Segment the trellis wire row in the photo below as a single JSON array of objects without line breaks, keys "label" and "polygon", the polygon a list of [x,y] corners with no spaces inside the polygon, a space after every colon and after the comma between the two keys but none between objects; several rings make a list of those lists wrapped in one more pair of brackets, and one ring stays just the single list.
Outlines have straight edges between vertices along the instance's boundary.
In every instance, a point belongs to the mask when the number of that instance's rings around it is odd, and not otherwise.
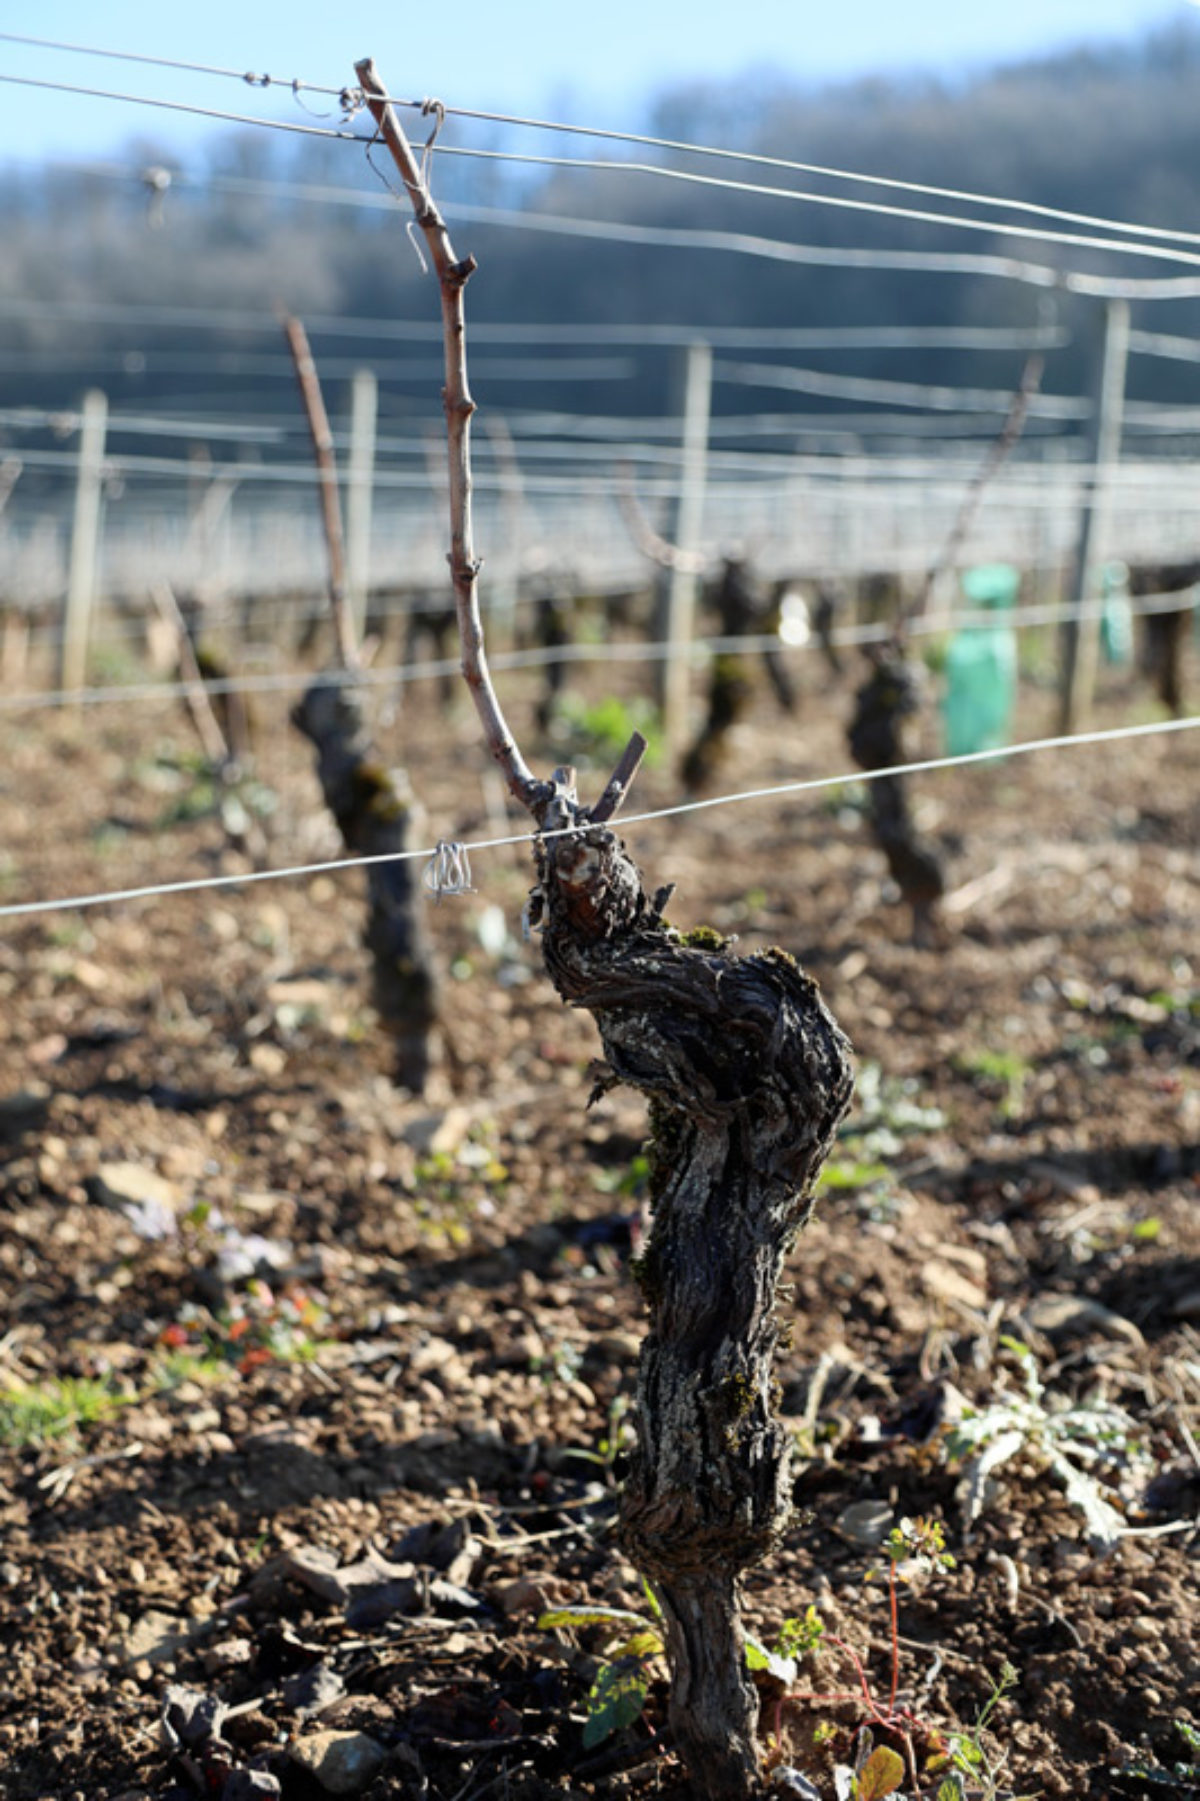
[{"label": "trellis wire row", "polygon": [[[880,325],[859,327],[736,327],[664,322],[644,324],[474,321],[471,329],[473,342],[490,344],[573,345],[595,344],[610,347],[685,347],[701,334],[717,349],[948,348],[1019,350],[1063,348],[1073,341],[1064,326],[1006,327]],[[0,318],[58,319],[115,324],[164,325],[213,331],[258,331],[278,339],[279,319],[268,311],[127,302],[45,299],[0,294]],[[423,341],[440,348],[439,326],[429,321],[342,314],[305,313],[309,338],[325,336]],[[286,197],[308,191],[285,182],[254,182],[255,191],[280,192]],[[294,364],[282,354],[279,360],[294,380]],[[385,198],[372,195],[364,198],[385,205]],[[1131,334],[1131,346],[1140,335],[1160,337],[1164,334]],[[138,171],[121,169],[121,174],[134,177]],[[1167,339],[1185,345],[1193,340]]]},{"label": "trellis wire row", "polygon": [[[1172,300],[1200,297],[1200,277],[1113,277],[1033,263],[1010,256],[979,252],[935,252],[808,245],[747,232],[628,223],[456,202],[453,209],[456,220],[603,241],[642,244],[657,250],[685,248],[740,255],[807,266],[871,269],[895,272],[972,274],[1022,283],[1048,292],[1057,290],[1100,298]],[[397,203],[391,194],[372,196],[351,190],[325,189],[310,196],[333,204],[387,208]],[[257,188],[269,190],[273,184],[254,183]]]},{"label": "trellis wire row", "polygon": [[[954,229],[1104,251],[1122,256],[1136,256],[1200,268],[1200,252],[1172,248],[1152,241],[1103,237],[1075,232],[1062,232],[1015,223],[975,219],[966,216],[796,189],[787,189],[646,163],[598,158],[556,157],[442,144],[439,153],[513,164],[647,175],[723,191],[797,201],[806,204],[950,227]],[[0,82],[156,107],[294,133],[341,139],[369,147],[374,140],[358,133],[263,119],[154,98],[0,73]]]},{"label": "trellis wire row", "polygon": [[[881,324],[845,327],[737,327],[675,323],[537,323],[473,321],[472,341],[486,344],[623,348],[685,347],[701,334],[716,349],[956,349],[998,351],[1066,348],[1073,340],[1069,329],[1055,324],[1025,327]],[[81,301],[34,301],[7,294],[0,297],[0,318],[57,318],[119,324],[162,325],[208,330],[259,331],[278,338],[279,320],[271,313],[219,308]],[[308,336],[366,337],[425,342],[438,349],[441,342],[438,326],[430,321],[305,313]],[[1138,340],[1194,347],[1194,340],[1161,334],[1131,332],[1131,349],[1152,349]],[[196,366],[207,371],[215,361],[234,363],[247,352],[195,352]],[[252,355],[294,380],[294,365],[288,356]],[[291,197],[309,192],[298,184],[262,182],[254,187]],[[234,178],[207,177],[204,186],[224,186]],[[120,167],[121,176],[141,180],[141,170]],[[158,356],[150,347],[114,354]],[[98,165],[80,164],[80,168],[94,174]],[[321,368],[325,371],[330,360],[322,353]],[[182,359],[194,353],[167,353]]]},{"label": "trellis wire row", "polygon": [[[1020,199],[878,175],[742,149],[722,147],[605,127],[589,126],[494,111],[444,105],[444,115],[615,142],[746,163],[986,207],[1175,242],[1200,244],[1200,233],[1087,214]],[[0,32],[0,40],[32,46],[231,78],[259,87],[283,86],[297,96],[303,91],[336,98],[343,105],[359,93],[349,85],[326,86],[294,78],[282,78],[149,55]],[[428,102],[388,95],[391,104],[409,109],[423,108]]]},{"label": "trellis wire row", "polygon": [[[496,670],[517,671],[591,662],[654,663],[667,659],[678,649],[669,640],[560,645],[489,654],[489,665]],[[911,620],[907,628],[912,635],[938,635],[969,628],[1005,626],[1018,629],[1102,619],[1106,610],[1105,602],[1088,602],[1061,607],[1049,603],[999,613],[983,610],[940,612]],[[28,712],[65,705],[90,705],[178,699],[187,693],[189,685],[179,682],[146,683],[0,694],[0,713]],[[400,686],[461,673],[461,659],[453,657],[348,672],[329,670],[321,679],[365,686]],[[806,654],[820,648],[815,636],[800,644],[787,644],[777,632],[693,638],[690,651],[694,658],[757,654],[771,649]],[[205,690],[212,695],[289,693],[301,690],[315,679],[311,671],[286,671],[269,674],[206,679]],[[1189,589],[1127,600],[1131,614],[1140,617],[1196,610]],[[829,636],[837,648],[855,648],[888,641],[895,627],[883,622],[835,628]],[[327,605],[294,616],[297,623],[327,616]],[[396,609],[401,618],[414,609]]]},{"label": "trellis wire row", "polygon": [[[1200,727],[1200,715],[1191,718],[1100,730],[1020,742],[1004,748],[922,760],[872,771],[855,770],[838,775],[776,784],[623,815],[620,829],[733,805],[879,780],[889,776],[929,773],[1048,750],[1059,750],[1181,732]],[[201,878],[0,906],[0,918],[16,918],[193,892],[245,886],[271,880],[295,879],[391,862],[432,860],[438,853],[438,845],[414,851],[320,862],[277,869]],[[590,829],[586,824],[543,833],[524,832],[468,842],[456,847],[474,856],[481,851],[534,843],[540,838],[572,837]]]}]

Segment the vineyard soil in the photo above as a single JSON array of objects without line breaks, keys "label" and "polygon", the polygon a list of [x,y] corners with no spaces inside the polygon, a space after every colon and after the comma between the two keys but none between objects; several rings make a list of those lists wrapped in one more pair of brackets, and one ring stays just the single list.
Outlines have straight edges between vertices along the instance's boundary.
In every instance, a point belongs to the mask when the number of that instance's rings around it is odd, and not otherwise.
[{"label": "vineyard soil", "polygon": [[[590,1020],[559,1005],[518,925],[532,864],[519,845],[473,858],[475,890],[430,909],[446,985],[446,1061],[419,1099],[391,1086],[391,1050],[370,1017],[361,874],[321,875],[7,921],[0,945],[0,1790],[14,1801],[103,1801],[269,1792],[451,1799],[680,1794],[658,1664],[641,1720],[594,1747],[582,1745],[588,1691],[606,1646],[602,1627],[539,1630],[544,1608],[586,1602],[645,1613],[647,1599],[610,1530],[644,1309],[628,1268],[642,1228],[644,1107],[618,1088],[587,1109],[597,1043]],[[1196,1548],[1200,1492],[1200,734],[1184,733],[925,775],[913,789],[922,829],[949,846],[951,908],[938,949],[913,948],[855,784],[625,828],[649,884],[677,883],[671,920],[786,948],[815,976],[857,1051],[861,1089],[813,1222],[791,1256],[779,1403],[797,1438],[794,1523],[781,1554],[746,1583],[746,1619],[765,1641],[815,1602],[828,1636],[762,1730],[824,1795],[867,1710],[834,1633],[854,1646],[884,1699],[890,1682],[886,1593],[861,1518],[940,1517],[957,1566],[901,1588],[900,1699],[942,1733],[973,1723],[1007,1660],[1018,1674],[983,1736],[1005,1792],[1060,1797],[1148,1792],[1127,1770],[1191,1758],[1175,1722],[1200,1726]],[[6,901],[244,870],[194,773],[186,717],[161,706],[0,717],[0,898]],[[1053,1405],[1099,1393],[1132,1416],[1129,1439],[1097,1447],[1096,1481],[1132,1531],[1103,1555],[1089,1544],[1085,1519],[1028,1447],[997,1470],[972,1533],[944,1434],[959,1412],[1021,1391],[1009,1338],[1030,1346]],[[407,764],[436,838],[489,838],[506,829],[465,702],[445,717],[416,689],[380,740]],[[812,667],[797,721],[773,714],[765,689],[719,775],[727,790],[846,770],[850,690],[822,694]],[[287,865],[340,854],[303,742],[270,698],[256,702],[272,859]],[[583,747],[536,744],[532,695],[513,682],[511,711],[539,771]],[[197,1699],[225,1704],[226,1766],[206,1748]],[[664,770],[647,769],[629,811],[680,798]],[[1021,736],[1049,728],[1053,697],[1025,699]],[[1128,696],[1108,694],[1099,724],[1128,720]]]}]

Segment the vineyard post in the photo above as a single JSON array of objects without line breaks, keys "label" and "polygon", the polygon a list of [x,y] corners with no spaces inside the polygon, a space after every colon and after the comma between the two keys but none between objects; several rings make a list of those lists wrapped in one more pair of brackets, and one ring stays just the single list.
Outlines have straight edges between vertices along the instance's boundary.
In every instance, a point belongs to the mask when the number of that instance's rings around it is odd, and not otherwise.
[{"label": "vineyard post", "polygon": [[346,583],[348,607],[359,640],[365,635],[370,578],[370,560],[378,396],[377,378],[369,368],[355,370],[351,386],[350,444],[346,500]]},{"label": "vineyard post", "polygon": [[635,1269],[650,1318],[638,1369],[636,1440],[620,1502],[620,1541],[661,1602],[671,1675],[670,1726],[694,1792],[708,1801],[748,1801],[764,1791],[764,1763],[757,1737],[758,1696],[746,1668],[740,1605],[741,1574],[778,1545],[791,1515],[790,1438],[773,1412],[778,1286],[785,1257],[811,1210],[813,1184],[851,1097],[849,1047],[811,980],[779,949],[738,958],[716,933],[680,934],[662,918],[672,888],[650,894],[610,823],[627,794],[646,745],[635,733],[597,803],[581,805],[571,768],[540,782],[527,768],[503,718],[488,672],[479,620],[470,508],[469,424],[474,407],[467,388],[463,288],[476,263],[455,257],[448,232],[372,60],[362,59],[355,69],[378,132],[397,165],[439,277],[443,315],[451,489],[451,563],[462,642],[463,668],[490,751],[540,830],[534,842],[538,879],[529,908],[552,982],[565,1002],[594,1014],[605,1056],[594,1094],[624,1082],[650,1099],[652,1228]]},{"label": "vineyard post", "polygon": [[[29,630],[28,613],[18,604],[7,604],[0,612],[2,631],[0,638],[0,685],[19,685],[24,679],[27,655]],[[0,464],[0,516],[4,513],[14,489],[23,471],[23,464],[19,458],[9,455]]]},{"label": "vineyard post", "polygon": [[687,345],[677,380],[682,402],[682,455],[679,493],[670,538],[682,556],[671,565],[666,582],[665,624],[670,653],[662,666],[661,689],[664,747],[668,761],[674,762],[688,735],[688,707],[691,684],[691,652],[698,581],[694,566],[704,514],[712,383],[712,348],[707,342],[695,341]]},{"label": "vineyard post", "polygon": [[91,613],[96,595],[101,508],[103,466],[108,410],[107,396],[94,388],[84,395],[80,420],[80,437],[60,672],[60,688],[73,694],[84,684]]},{"label": "vineyard post", "polygon": [[1103,340],[1087,443],[1088,471],[1075,551],[1070,596],[1078,616],[1066,623],[1060,695],[1059,731],[1064,735],[1085,727],[1091,707],[1098,657],[1100,623],[1097,617],[1084,615],[1083,609],[1094,605],[1101,597],[1103,564],[1106,557],[1113,482],[1119,460],[1130,327],[1129,301],[1110,298],[1105,303]]},{"label": "vineyard post", "polygon": [[318,475],[322,520],[327,553],[329,598],[339,660],[344,670],[358,669],[360,658],[354,623],[347,600],[345,546],[332,433],[305,328],[298,318],[286,317],[284,327],[306,413]]}]

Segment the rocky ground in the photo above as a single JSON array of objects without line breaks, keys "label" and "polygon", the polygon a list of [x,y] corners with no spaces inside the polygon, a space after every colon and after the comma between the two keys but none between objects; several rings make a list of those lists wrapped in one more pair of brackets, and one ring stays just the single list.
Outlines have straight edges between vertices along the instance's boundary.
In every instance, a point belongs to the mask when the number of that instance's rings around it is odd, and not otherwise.
[{"label": "rocky ground", "polygon": [[[605,1738],[587,1724],[589,1690],[624,1626],[538,1626],[546,1610],[596,1605],[647,1615],[648,1600],[613,1536],[642,1317],[627,1261],[642,1229],[644,1108],[619,1090],[585,1112],[595,1029],[557,1003],[517,925],[531,872],[520,847],[475,857],[475,891],[431,909],[445,979],[446,1061],[426,1096],[396,1092],[368,1004],[359,875],[321,875],[5,921],[0,953],[0,1789],[14,1801],[345,1795],[443,1800],[685,1792],[665,1732],[665,1669],[644,1642],[645,1711]],[[860,1060],[859,1098],[790,1267],[781,1408],[796,1441],[795,1519],[781,1553],[746,1583],[747,1622],[767,1645],[815,1604],[825,1635],[784,1685],[764,1680],[763,1741],[825,1796],[873,1710],[887,1712],[891,1653],[883,1536],[907,1517],[941,1521],[954,1568],[901,1571],[898,1698],[926,1796],[940,1739],[972,1728],[1008,1663],[1016,1674],[986,1721],[967,1795],[1200,1793],[1197,1610],[1200,1499],[1200,734],[1185,733],[926,775],[915,790],[926,829],[953,840],[951,909],[938,948],[914,949],[853,784],[627,827],[649,883],[677,882],[672,919],[784,946],[818,977]],[[0,897],[4,902],[244,869],[196,772],[186,716],[148,705],[0,717]],[[383,738],[408,764],[437,838],[496,836],[502,814],[467,712],[414,692]],[[841,771],[849,700],[809,672],[800,718],[786,721],[764,696],[720,775],[726,790]],[[338,855],[303,741],[263,700],[255,775],[276,865]],[[661,767],[638,779],[638,806],[679,798]],[[1050,696],[1030,691],[1018,735],[1048,728]],[[1122,689],[1104,698],[1101,724],[1148,709]],[[579,737],[536,749],[539,767],[588,749]],[[507,691],[523,733],[534,701],[514,677]],[[970,1463],[971,1435],[1002,1459],[989,1476]],[[1047,1464],[1057,1449],[1081,1475],[1075,1492]]]}]

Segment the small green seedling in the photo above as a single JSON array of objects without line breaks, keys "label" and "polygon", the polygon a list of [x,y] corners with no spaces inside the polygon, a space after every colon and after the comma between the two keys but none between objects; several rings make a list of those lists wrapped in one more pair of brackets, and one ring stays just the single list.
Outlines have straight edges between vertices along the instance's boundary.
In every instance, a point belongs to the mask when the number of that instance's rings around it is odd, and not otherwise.
[{"label": "small green seedling", "polygon": [[1090,1467],[1119,1451],[1129,1456],[1135,1423],[1122,1409],[1100,1400],[1056,1407],[1047,1396],[1031,1350],[1018,1340],[1004,1336],[1000,1341],[1018,1360],[1025,1394],[1010,1395],[981,1410],[968,1410],[943,1441],[947,1459],[962,1464],[966,1534],[984,1510],[989,1494],[989,1477],[1004,1464],[1022,1453],[1048,1468],[1063,1484],[1069,1504],[1083,1514],[1090,1543],[1098,1552],[1112,1549],[1126,1530],[1122,1516],[1106,1497]]},{"label": "small green seedling", "polygon": [[[990,1753],[983,1739],[983,1733],[997,1707],[1019,1681],[1018,1671],[1006,1660],[971,1728],[947,1732],[942,1748],[929,1758],[925,1768],[931,1773],[944,1772],[935,1801],[965,1801],[968,1792],[979,1801],[999,1801],[1000,1779],[1008,1752]],[[1032,1797],[1013,1797],[1011,1801],[1033,1801]]]},{"label": "small green seedling", "polygon": [[556,736],[565,737],[574,760],[582,764],[608,767],[621,752],[636,729],[647,739],[646,763],[652,766],[658,759],[661,747],[661,732],[657,709],[644,698],[633,696],[626,700],[612,696],[591,704],[573,693],[566,693],[559,702]]},{"label": "small green seedling", "polygon": [[[651,1585],[643,1578],[648,1614],[601,1606],[573,1605],[547,1611],[538,1618],[538,1628],[605,1626],[620,1641],[610,1646],[589,1692],[583,1742],[589,1750],[617,1731],[632,1725],[643,1713],[656,1660],[665,1656],[661,1608]],[[800,1659],[816,1650],[824,1634],[824,1624],[815,1607],[809,1606],[802,1617],[786,1619],[773,1648],[751,1634],[746,1634],[745,1651],[747,1669],[772,1677],[781,1695],[795,1680]]]},{"label": "small green seedling", "polygon": [[583,1745],[590,1750],[612,1734],[630,1726],[640,1717],[647,1699],[655,1660],[664,1655],[665,1645],[658,1624],[662,1614],[652,1590],[644,1583],[652,1619],[629,1610],[598,1606],[568,1606],[543,1612],[536,1623],[540,1629],[604,1626],[620,1641],[609,1647],[606,1660],[601,1664],[587,1698],[587,1716],[583,1733]]},{"label": "small green seedling", "polygon": [[52,1378],[38,1384],[14,1384],[0,1391],[0,1445],[18,1448],[45,1443],[73,1433],[77,1427],[92,1424],[126,1403],[131,1397],[118,1395],[107,1382],[88,1377]]},{"label": "small green seedling", "polygon": [[[619,1456],[633,1444],[635,1437],[632,1425],[627,1418],[631,1403],[629,1395],[617,1393],[609,1407],[607,1432],[598,1439],[596,1450],[575,1446],[568,1447],[571,1456],[594,1464],[604,1471],[607,1478],[611,1476]],[[647,1593],[655,1609],[658,1604],[648,1587]]]},{"label": "small green seedling", "polygon": [[1024,1102],[1026,1086],[1033,1068],[1020,1053],[1010,1049],[1000,1051],[982,1049],[964,1054],[957,1062],[960,1070],[989,1088],[1002,1090],[999,1097],[999,1112],[1002,1119],[1012,1120],[1020,1116]]}]

